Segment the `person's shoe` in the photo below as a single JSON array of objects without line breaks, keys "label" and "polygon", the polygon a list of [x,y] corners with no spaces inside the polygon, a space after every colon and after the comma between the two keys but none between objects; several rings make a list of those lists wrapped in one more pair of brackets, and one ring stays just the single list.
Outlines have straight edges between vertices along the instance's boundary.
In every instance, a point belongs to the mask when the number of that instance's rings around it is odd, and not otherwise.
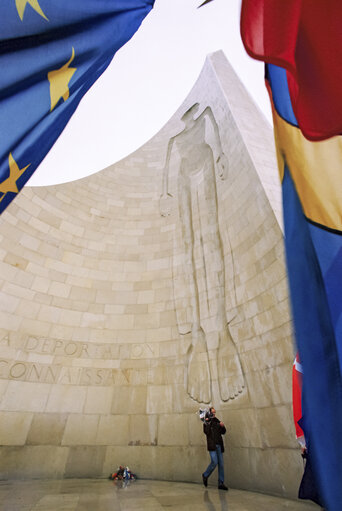
[{"label": "person's shoe", "polygon": [[218,489],[221,490],[229,491],[228,490],[228,488],[222,483],[218,485]]},{"label": "person's shoe", "polygon": [[207,487],[208,483],[208,477],[205,477],[203,473],[202,475],[202,480],[205,487]]}]

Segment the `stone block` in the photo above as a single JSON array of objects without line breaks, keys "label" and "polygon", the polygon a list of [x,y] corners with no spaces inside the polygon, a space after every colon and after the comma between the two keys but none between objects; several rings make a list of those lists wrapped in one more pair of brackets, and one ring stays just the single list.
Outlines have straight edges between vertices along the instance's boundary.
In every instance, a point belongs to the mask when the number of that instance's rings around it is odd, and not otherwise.
[{"label": "stone block", "polygon": [[69,448],[47,445],[49,446],[41,446],[9,447],[0,447],[0,479],[27,479],[28,477],[32,479],[58,479],[64,476],[65,472],[65,467],[69,452]]},{"label": "stone block", "polygon": [[[249,489],[259,491],[267,491],[268,493],[282,496],[286,495],[290,498],[296,499],[298,492],[298,486],[303,473],[303,467],[299,449],[266,449],[265,450],[253,449],[249,450],[250,471],[253,477],[249,484]],[[272,477],[268,476],[272,473]]]},{"label": "stone block", "polygon": [[61,445],[68,414],[38,413],[34,415],[27,438],[26,445]]},{"label": "stone block", "polygon": [[152,446],[157,445],[157,437],[158,417],[155,415],[131,415],[129,425],[129,445],[136,446],[150,445]]},{"label": "stone block", "polygon": [[46,322],[54,323],[58,323],[61,313],[61,309],[57,307],[53,307],[45,305],[41,305],[38,314],[37,319]]},{"label": "stone block", "polygon": [[250,447],[263,448],[263,444],[262,427],[272,427],[272,425],[260,424],[259,420],[258,411],[254,408],[244,408],[240,409],[231,410],[221,416],[217,414],[219,418],[221,418],[225,424],[227,431],[225,437],[230,446],[237,447]]},{"label": "stone block", "polygon": [[32,413],[16,412],[0,412],[0,445],[21,446],[25,444],[26,440],[30,427],[32,421],[33,415]]},{"label": "stone block", "polygon": [[57,413],[64,413],[68,412],[73,413],[81,413],[85,404],[87,388],[85,387],[73,385],[55,385],[51,390],[45,410],[46,412]]},{"label": "stone block", "polygon": [[160,416],[159,420],[158,431],[158,445],[160,446],[164,445],[169,446],[185,446],[189,444],[188,422],[186,414],[173,414],[169,415],[165,414],[165,415]]},{"label": "stone block", "polygon": [[172,388],[168,386],[164,385],[159,385],[151,386],[151,385],[147,387],[147,397],[146,410],[147,414],[167,414],[172,413]]},{"label": "stone block", "polygon": [[91,413],[102,414],[106,415],[106,414],[110,413],[113,397],[114,389],[111,387],[88,387],[84,409],[84,413]]},{"label": "stone block", "polygon": [[15,311],[20,303],[19,299],[15,297],[10,295],[10,297],[7,293],[1,292],[0,293],[0,310],[5,312],[12,313]]},{"label": "stone block", "polygon": [[70,446],[77,445],[94,445],[96,440],[99,417],[98,415],[74,414],[70,414],[67,419],[62,440],[62,445],[66,445]]},{"label": "stone block", "polygon": [[287,363],[280,366],[271,367],[261,371],[255,371],[250,373],[246,373],[246,378],[252,403],[257,407],[268,407],[272,405],[286,404],[292,402],[292,397],[291,388],[285,383],[291,380],[291,373],[292,367]]},{"label": "stone block", "polygon": [[63,298],[68,298],[70,293],[71,287],[70,285],[59,282],[52,282],[49,288],[49,294],[55,295],[55,296]]},{"label": "stone block", "polygon": [[40,412],[44,410],[49,397],[51,386],[50,384],[40,383],[33,383],[21,381],[9,381],[6,391],[0,404],[0,410],[15,411]]},{"label": "stone block", "polygon": [[109,445],[128,446],[130,434],[129,421],[130,416],[126,415],[101,415],[99,422],[96,439],[96,445],[104,445],[111,446]]},{"label": "stone block", "polygon": [[147,386],[127,386],[124,385],[114,389],[114,393],[111,414],[121,414],[124,412],[128,414],[145,414],[147,405]]},{"label": "stone block", "polygon": [[260,423],[261,434],[264,446],[274,448],[278,447],[287,448],[296,448],[297,444],[293,420],[292,406],[290,405],[275,406],[258,410],[258,416]]},{"label": "stone block", "polygon": [[99,446],[77,446],[69,448],[69,452],[65,468],[64,476],[67,478],[81,478],[85,477],[89,478],[96,477],[103,473],[103,465],[105,457],[105,447]]}]

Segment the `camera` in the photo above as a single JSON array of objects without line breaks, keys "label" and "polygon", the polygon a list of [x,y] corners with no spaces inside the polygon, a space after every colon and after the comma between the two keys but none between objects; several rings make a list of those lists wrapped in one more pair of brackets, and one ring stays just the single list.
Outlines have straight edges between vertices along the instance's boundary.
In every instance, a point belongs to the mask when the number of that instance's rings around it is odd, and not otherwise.
[{"label": "camera", "polygon": [[206,421],[206,420],[210,421],[214,416],[214,415],[211,411],[211,409],[206,408],[204,409],[199,409],[198,414],[202,422]]}]

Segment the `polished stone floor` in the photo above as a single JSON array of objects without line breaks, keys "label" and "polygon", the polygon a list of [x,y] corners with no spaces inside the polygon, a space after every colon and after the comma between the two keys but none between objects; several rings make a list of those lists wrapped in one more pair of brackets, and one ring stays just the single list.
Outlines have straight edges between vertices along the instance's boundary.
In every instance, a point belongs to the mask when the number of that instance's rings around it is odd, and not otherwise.
[{"label": "polished stone floor", "polygon": [[142,480],[138,480],[125,486],[121,483],[107,480],[81,479],[68,479],[70,480],[18,481],[0,481],[0,511],[161,511],[165,510],[176,511],[312,511],[320,511],[319,507],[310,502],[288,500],[256,493],[230,489],[228,492],[220,491],[213,487],[206,489],[201,485],[195,484]]}]

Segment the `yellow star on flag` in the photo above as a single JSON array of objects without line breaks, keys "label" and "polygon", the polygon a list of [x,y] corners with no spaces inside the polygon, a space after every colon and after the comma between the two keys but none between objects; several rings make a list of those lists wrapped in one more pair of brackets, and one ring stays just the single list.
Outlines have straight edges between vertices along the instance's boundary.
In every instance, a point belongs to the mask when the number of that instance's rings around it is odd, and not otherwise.
[{"label": "yellow star on flag", "polygon": [[71,79],[77,68],[69,68],[69,66],[73,60],[75,56],[74,48],[72,48],[72,55],[68,62],[58,69],[48,72],[48,79],[50,83],[51,112],[54,109],[58,102],[62,97],[65,102],[69,97],[69,88],[68,86]]},{"label": "yellow star on flag", "polygon": [[[7,192],[18,193],[18,188],[16,183],[19,178],[25,171],[30,165],[30,164],[21,169],[19,167],[12,155],[12,153],[9,153],[9,159],[8,157],[10,176],[0,183],[0,192],[5,195]],[[1,199],[2,200],[4,196],[2,196]]]},{"label": "yellow star on flag", "polygon": [[48,19],[42,10],[38,2],[38,0],[15,0],[16,4],[16,7],[21,20],[23,21],[24,13],[27,4],[28,4],[40,15],[45,19],[48,21]]}]

